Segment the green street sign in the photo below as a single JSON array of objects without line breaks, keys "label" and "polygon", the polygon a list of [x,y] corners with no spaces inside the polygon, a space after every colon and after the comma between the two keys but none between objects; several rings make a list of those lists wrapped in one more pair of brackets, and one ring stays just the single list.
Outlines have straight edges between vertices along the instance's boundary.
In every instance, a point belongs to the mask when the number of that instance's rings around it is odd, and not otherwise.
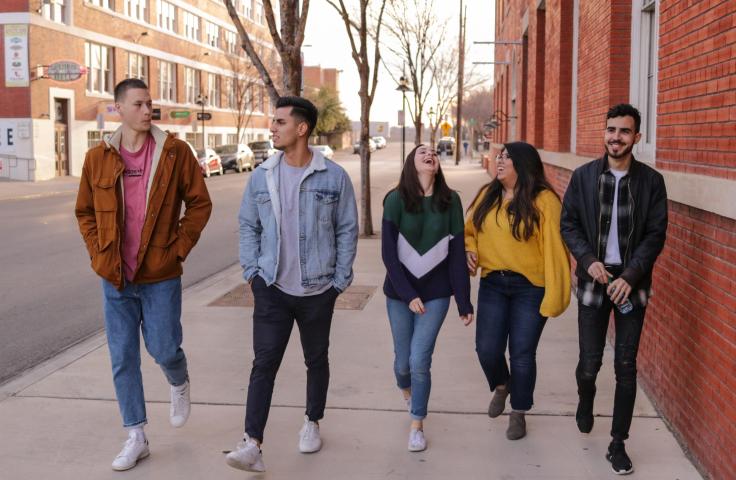
[{"label": "green street sign", "polygon": [[188,118],[192,112],[188,111],[171,111],[170,113],[170,117],[173,118]]}]

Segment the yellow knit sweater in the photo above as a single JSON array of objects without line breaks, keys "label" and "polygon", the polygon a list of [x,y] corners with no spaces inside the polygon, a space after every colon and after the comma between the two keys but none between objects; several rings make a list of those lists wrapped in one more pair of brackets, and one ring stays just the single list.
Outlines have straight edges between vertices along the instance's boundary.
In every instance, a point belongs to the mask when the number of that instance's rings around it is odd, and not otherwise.
[{"label": "yellow knit sweater", "polygon": [[553,192],[543,190],[534,201],[540,213],[540,228],[536,229],[529,241],[518,241],[513,237],[505,202],[496,218],[496,209],[490,211],[486,216],[479,232],[473,224],[472,217],[476,204],[472,206],[465,224],[465,247],[467,252],[475,252],[478,256],[478,263],[483,277],[494,270],[510,270],[523,275],[534,285],[545,288],[545,293],[540,309],[541,316],[554,317],[561,315],[569,305],[571,285],[569,255],[560,233],[561,202]]}]

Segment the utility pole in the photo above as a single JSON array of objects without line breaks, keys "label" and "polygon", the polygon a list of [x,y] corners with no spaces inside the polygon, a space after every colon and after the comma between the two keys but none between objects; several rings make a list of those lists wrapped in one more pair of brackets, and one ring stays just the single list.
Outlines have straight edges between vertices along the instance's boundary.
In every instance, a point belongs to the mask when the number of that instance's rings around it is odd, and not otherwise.
[{"label": "utility pole", "polygon": [[458,77],[457,110],[457,116],[455,124],[455,165],[458,165],[460,161],[461,150],[462,110],[464,82],[464,66],[465,44],[465,30],[466,8],[463,0],[460,0],[459,32],[459,54]]}]

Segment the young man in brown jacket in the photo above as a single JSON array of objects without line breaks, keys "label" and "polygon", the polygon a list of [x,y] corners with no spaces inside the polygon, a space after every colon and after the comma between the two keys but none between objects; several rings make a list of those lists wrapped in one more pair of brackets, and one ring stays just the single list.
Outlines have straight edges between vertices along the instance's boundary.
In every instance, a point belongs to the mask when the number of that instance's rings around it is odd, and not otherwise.
[{"label": "young man in brown jacket", "polygon": [[[151,124],[152,103],[147,85],[139,79],[127,79],[115,86],[115,102],[122,124],[112,136],[86,153],[75,210],[81,233],[90,255],[92,268],[102,279],[105,325],[112,366],[114,384],[124,427],[128,430],[128,440],[112,464],[113,470],[128,470],[150,453],[143,428],[147,422],[140,364],[139,336],[142,331],[147,350],[161,367],[171,387],[170,423],[175,427],[182,427],[190,414],[189,383],[186,358],[182,349],[181,306],[181,265],[197,241],[209,218],[212,206],[199,165],[190,148],[185,142]],[[180,218],[182,201],[185,205],[185,215]]]}]

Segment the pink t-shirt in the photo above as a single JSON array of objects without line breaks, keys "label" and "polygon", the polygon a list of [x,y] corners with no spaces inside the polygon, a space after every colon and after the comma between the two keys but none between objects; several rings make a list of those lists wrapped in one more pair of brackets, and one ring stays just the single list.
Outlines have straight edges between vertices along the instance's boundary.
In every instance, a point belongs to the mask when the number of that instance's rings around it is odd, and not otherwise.
[{"label": "pink t-shirt", "polygon": [[146,193],[155,146],[154,138],[150,134],[138,152],[129,152],[121,146],[120,151],[125,167],[123,175],[125,215],[124,224],[124,233],[122,245],[122,257],[124,274],[127,281],[132,282],[137,265],[137,254],[140,246],[142,232],[146,216]]}]

